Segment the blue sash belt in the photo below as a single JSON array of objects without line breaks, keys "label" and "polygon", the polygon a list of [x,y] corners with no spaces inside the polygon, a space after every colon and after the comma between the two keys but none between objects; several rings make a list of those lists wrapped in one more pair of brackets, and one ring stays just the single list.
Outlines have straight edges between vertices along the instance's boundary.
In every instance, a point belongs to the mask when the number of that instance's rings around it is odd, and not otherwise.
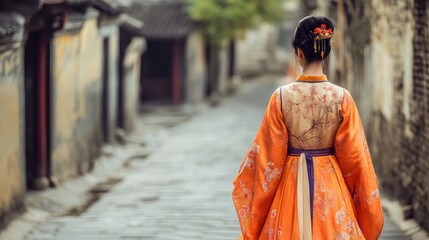
[{"label": "blue sash belt", "polygon": [[334,149],[333,147],[329,148],[313,150],[308,150],[300,149],[289,147],[288,150],[288,155],[293,156],[299,156],[304,153],[306,159],[308,176],[309,180],[310,197],[311,219],[312,217],[313,210],[314,188],[314,174],[313,157],[334,155]]}]

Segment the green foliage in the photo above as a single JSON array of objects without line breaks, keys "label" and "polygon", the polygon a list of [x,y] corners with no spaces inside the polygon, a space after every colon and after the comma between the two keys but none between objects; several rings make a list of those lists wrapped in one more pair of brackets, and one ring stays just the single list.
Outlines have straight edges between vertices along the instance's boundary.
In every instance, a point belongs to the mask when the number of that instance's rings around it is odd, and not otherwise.
[{"label": "green foliage", "polygon": [[210,40],[215,43],[220,43],[226,40],[238,37],[248,28],[252,27],[264,22],[273,22],[281,20],[283,16],[282,6],[283,0],[189,0],[188,11],[193,19],[204,24],[206,33]]}]

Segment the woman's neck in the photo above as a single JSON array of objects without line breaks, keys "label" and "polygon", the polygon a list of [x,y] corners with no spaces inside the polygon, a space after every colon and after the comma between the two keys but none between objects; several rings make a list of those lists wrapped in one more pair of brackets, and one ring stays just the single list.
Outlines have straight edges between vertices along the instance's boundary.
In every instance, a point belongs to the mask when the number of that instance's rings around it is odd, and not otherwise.
[{"label": "woman's neck", "polygon": [[313,62],[315,63],[307,64],[303,67],[303,71],[302,73],[303,75],[316,76],[323,75],[323,66],[322,62]]}]

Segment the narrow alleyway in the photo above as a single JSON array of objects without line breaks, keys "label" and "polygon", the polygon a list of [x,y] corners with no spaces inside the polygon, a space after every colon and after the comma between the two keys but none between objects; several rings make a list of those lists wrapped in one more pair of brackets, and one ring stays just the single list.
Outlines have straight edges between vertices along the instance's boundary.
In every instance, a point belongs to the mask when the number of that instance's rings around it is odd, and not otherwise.
[{"label": "narrow alleyway", "polygon": [[[121,175],[123,179],[98,201],[79,216],[58,216],[39,226],[26,240],[54,239],[65,240],[153,239],[168,240],[183,239],[224,240],[235,239],[239,232],[239,228],[231,198],[232,182],[241,161],[261,121],[267,101],[279,82],[274,78],[267,79],[244,84],[236,96],[226,99],[219,107],[207,109],[188,119],[186,114],[177,117],[182,123],[168,130],[144,129],[152,123],[156,124],[156,118],[142,118],[139,128],[130,139],[147,143],[146,147],[152,150],[147,158],[137,158],[129,162],[128,169]],[[383,239],[405,239],[391,221],[387,219]]]}]

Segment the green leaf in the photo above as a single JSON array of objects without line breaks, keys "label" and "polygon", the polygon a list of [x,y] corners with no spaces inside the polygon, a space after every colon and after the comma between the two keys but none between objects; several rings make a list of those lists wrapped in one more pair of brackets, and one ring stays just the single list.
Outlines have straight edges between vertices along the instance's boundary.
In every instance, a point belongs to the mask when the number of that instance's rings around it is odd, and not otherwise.
[{"label": "green leaf", "polygon": [[236,38],[242,34],[245,29],[256,26],[263,23],[280,21],[284,17],[282,5],[285,0],[188,0],[188,7],[187,9],[191,17],[196,21],[203,23],[206,35],[212,43],[221,43],[228,40]]}]

